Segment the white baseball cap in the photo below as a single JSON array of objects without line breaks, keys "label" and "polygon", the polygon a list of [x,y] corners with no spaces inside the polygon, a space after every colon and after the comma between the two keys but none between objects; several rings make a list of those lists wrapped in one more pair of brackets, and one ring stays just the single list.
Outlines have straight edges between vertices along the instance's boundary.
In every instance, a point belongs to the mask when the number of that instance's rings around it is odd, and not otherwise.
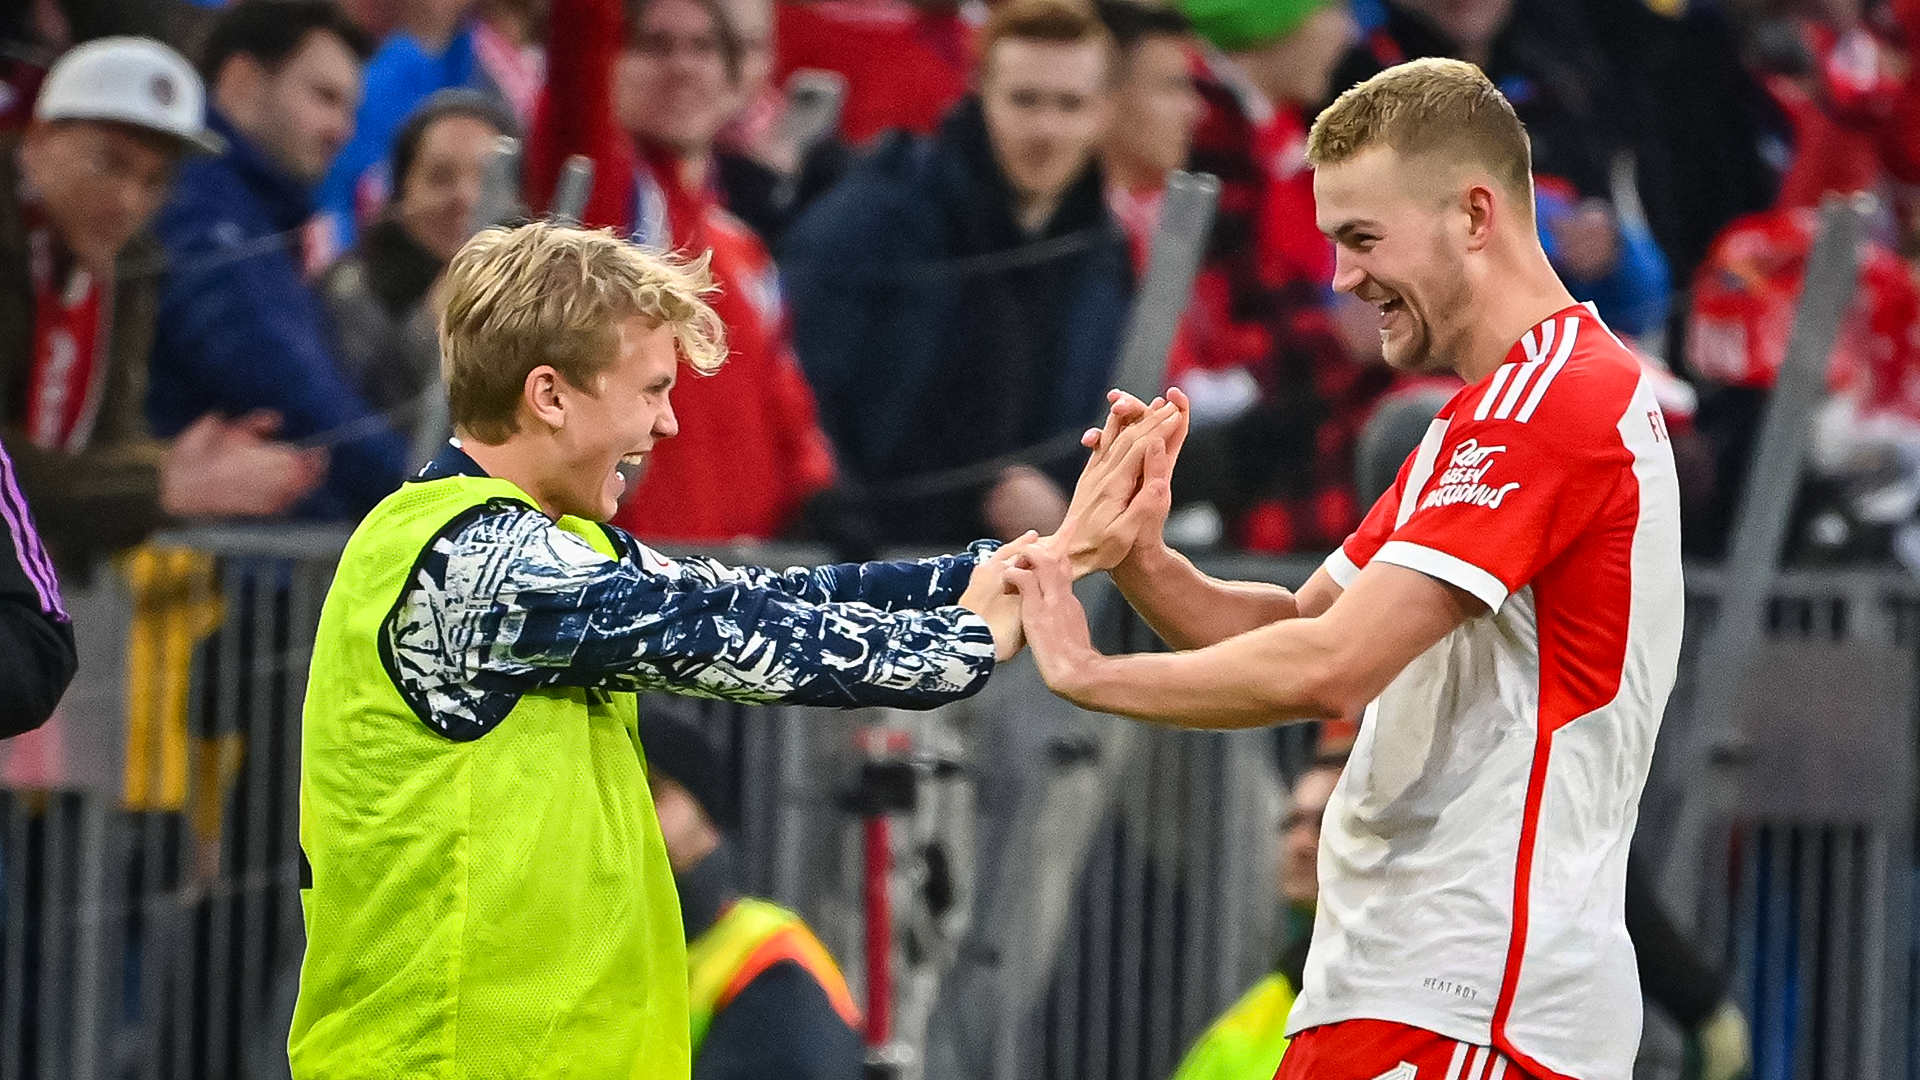
[{"label": "white baseball cap", "polygon": [[205,92],[199,76],[180,54],[158,41],[139,37],[120,36],[95,39],[69,50],[56,61],[43,80],[33,112],[37,121],[74,120],[114,121],[155,131],[178,139],[189,148],[211,154],[224,152],[225,141],[205,126]]}]

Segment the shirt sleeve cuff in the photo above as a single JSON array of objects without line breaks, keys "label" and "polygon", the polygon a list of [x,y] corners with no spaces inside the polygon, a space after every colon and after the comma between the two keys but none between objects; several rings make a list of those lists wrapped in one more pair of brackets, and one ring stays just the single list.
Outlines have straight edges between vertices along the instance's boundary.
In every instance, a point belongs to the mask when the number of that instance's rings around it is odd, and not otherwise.
[{"label": "shirt sleeve cuff", "polygon": [[1343,547],[1334,550],[1323,563],[1323,568],[1341,589],[1349,588],[1361,569],[1346,554]]},{"label": "shirt sleeve cuff", "polygon": [[1465,590],[1486,604],[1491,611],[1498,611],[1510,593],[1497,577],[1478,567],[1455,556],[1424,546],[1405,541],[1388,541],[1374,557],[1374,561],[1403,566]]}]

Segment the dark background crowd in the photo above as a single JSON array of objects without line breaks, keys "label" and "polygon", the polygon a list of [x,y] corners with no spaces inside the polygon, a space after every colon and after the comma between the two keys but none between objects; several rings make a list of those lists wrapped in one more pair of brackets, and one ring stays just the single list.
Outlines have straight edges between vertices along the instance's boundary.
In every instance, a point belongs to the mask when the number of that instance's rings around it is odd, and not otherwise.
[{"label": "dark background crowd", "polygon": [[[1563,276],[1647,362],[1675,430],[1693,554],[1718,554],[1788,329],[1823,195],[1867,191],[1878,198],[1858,294],[1840,337],[1793,542],[1799,559],[1920,561],[1920,295],[1915,288],[1920,172],[1919,0],[967,0],[242,0],[27,0],[0,27],[0,434],[57,560],[70,575],[171,523],[223,517],[355,521],[448,436],[433,320],[441,269],[480,224],[551,211],[569,158],[590,161],[593,181],[570,214],[649,244],[711,254],[732,358],[716,377],[683,379],[675,395],[681,431],[637,478],[618,523],[658,541],[811,540],[854,554],[1052,528],[1080,456],[1072,436],[1101,415],[1173,169],[1218,175],[1220,210],[1190,302],[1179,318],[1167,378],[1193,397],[1195,430],[1176,479],[1176,542],[1276,553],[1330,549],[1352,528],[1457,383],[1389,372],[1379,357],[1376,311],[1332,290],[1332,248],[1316,229],[1303,139],[1315,112],[1346,86],[1402,59],[1440,54],[1478,62],[1513,100],[1533,139],[1542,236]],[[116,123],[35,119],[40,83],[67,50],[123,34],[163,40],[192,62],[204,86],[209,148],[198,150]]]}]

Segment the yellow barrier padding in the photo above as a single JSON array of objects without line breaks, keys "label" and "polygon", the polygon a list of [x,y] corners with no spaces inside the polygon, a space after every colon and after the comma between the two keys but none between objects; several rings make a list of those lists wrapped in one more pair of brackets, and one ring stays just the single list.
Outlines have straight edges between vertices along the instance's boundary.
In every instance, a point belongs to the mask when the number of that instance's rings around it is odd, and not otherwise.
[{"label": "yellow barrier padding", "polygon": [[189,762],[189,742],[187,726],[192,658],[195,647],[221,625],[225,614],[212,556],[184,548],[141,545],[116,558],[116,568],[128,584],[133,609],[128,646],[125,778],[123,804],[133,811],[181,811],[190,781],[198,790],[194,820],[198,829],[211,799],[212,831],[217,834],[220,804],[227,783],[237,771],[242,744],[240,736],[226,736],[195,747]]}]

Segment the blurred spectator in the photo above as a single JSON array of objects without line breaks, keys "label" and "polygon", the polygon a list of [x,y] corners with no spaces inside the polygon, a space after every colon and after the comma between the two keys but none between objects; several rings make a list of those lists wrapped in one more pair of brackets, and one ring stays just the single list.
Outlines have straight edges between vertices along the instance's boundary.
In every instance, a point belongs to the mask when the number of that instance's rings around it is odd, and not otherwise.
[{"label": "blurred spectator", "polygon": [[1616,168],[1629,146],[1617,99],[1620,90],[1581,7],[1554,0],[1384,0],[1381,24],[1373,26],[1336,72],[1335,87],[1350,86],[1391,65],[1422,56],[1449,56],[1478,64],[1497,83],[1527,127],[1541,199],[1540,223],[1543,241],[1557,270],[1577,299],[1592,301],[1615,331],[1635,337],[1663,330],[1671,300],[1671,281],[1664,256],[1642,221],[1623,215],[1615,204]]},{"label": "blurred spectator", "polygon": [[[1920,501],[1920,299],[1911,269],[1882,244],[1863,246],[1858,288],[1827,367],[1832,396],[1815,429],[1810,465],[1818,481],[1799,507],[1794,556],[1818,552],[1825,558],[1884,558],[1892,553],[1920,567],[1920,528],[1913,524]],[[1711,557],[1722,554],[1743,487],[1766,401],[1785,353],[1818,223],[1814,209],[1802,207],[1755,214],[1734,222],[1715,245],[1696,279],[1688,354],[1704,392],[1699,425],[1713,447],[1717,473],[1713,500],[1689,517],[1685,538],[1691,551]],[[1809,544],[1808,522],[1827,515],[1829,539]]]},{"label": "blurred spectator", "polygon": [[1905,185],[1920,184],[1920,79],[1912,76],[1912,51],[1920,42],[1920,0],[1900,0],[1885,4],[1857,0],[1799,7],[1798,11],[1760,28],[1765,87],[1789,118],[1794,149],[1778,195],[1780,207],[1816,206],[1824,193],[1877,190],[1889,179]]},{"label": "blurred spectator", "polygon": [[1693,942],[1683,935],[1659,902],[1659,894],[1652,873],[1638,857],[1629,855],[1625,893],[1625,921],[1628,934],[1632,938],[1643,995],[1669,1015],[1680,1026],[1685,1040],[1685,1076],[1692,1080],[1744,1080],[1752,1074],[1752,1036],[1746,1017],[1728,995],[1727,979],[1709,967]]},{"label": "blurred spectator", "polygon": [[[1208,107],[1196,137],[1192,167],[1222,178],[1220,212],[1189,316],[1192,366],[1173,375],[1194,400],[1196,430],[1185,454],[1185,477],[1176,476],[1176,499],[1216,506],[1242,546],[1273,552],[1331,548],[1358,524],[1360,509],[1351,489],[1353,444],[1367,408],[1389,379],[1382,365],[1357,363],[1335,317],[1339,302],[1332,293],[1333,247],[1318,231],[1304,141],[1311,119],[1328,93],[1330,74],[1353,39],[1354,25],[1345,5],[1327,0],[1184,0],[1180,5],[1212,47],[1204,55],[1199,88]],[[1378,353],[1377,318],[1357,341]]]},{"label": "blurred spectator", "polygon": [[77,669],[76,647],[70,622],[62,603],[57,576],[15,478],[9,457],[0,447],[0,531],[8,542],[0,546],[0,739],[37,728],[50,717]]},{"label": "blurred spectator", "polygon": [[1236,1080],[1273,1075],[1287,1046],[1286,1023],[1294,999],[1301,986],[1318,893],[1317,854],[1323,819],[1343,766],[1339,759],[1322,759],[1300,775],[1293,786],[1291,808],[1279,829],[1278,897],[1285,906],[1284,945],[1270,974],[1261,980],[1201,1035],[1175,1074],[1174,1080]]},{"label": "blurred spectator", "polygon": [[[402,26],[383,42],[366,65],[364,87],[350,138],[321,182],[316,197],[317,208],[327,221],[329,254],[356,244],[360,228],[371,221],[397,189],[390,175],[389,151],[402,124],[435,91],[452,88],[469,88],[493,98],[528,121],[544,81],[544,60],[537,51],[530,53],[479,15],[476,0],[417,0],[404,8]],[[331,262],[323,253],[318,262]]]},{"label": "blurred spectator", "polygon": [[32,0],[28,3],[11,5],[0,17],[0,134],[15,133],[26,126],[47,67],[71,42],[71,31],[63,13],[53,0]]},{"label": "blurred spectator", "polygon": [[0,272],[7,282],[0,300],[0,434],[41,520],[56,560],[69,569],[83,569],[94,557],[135,545],[168,518],[281,513],[314,486],[324,465],[320,456],[265,441],[262,417],[232,422],[200,415],[169,448],[151,438],[143,413],[149,349],[154,336],[160,253],[145,231],[184,155],[217,145],[204,131],[203,90],[190,65],[165,46],[147,39],[107,37],[70,51],[49,73],[24,136],[0,144]]},{"label": "blurred spectator", "polygon": [[327,482],[301,509],[306,516],[328,519],[355,518],[399,485],[406,467],[406,443],[349,386],[340,366],[323,297],[306,280],[304,229],[312,214],[311,191],[349,135],[367,40],[330,0],[244,0],[223,12],[210,35],[202,68],[211,91],[210,126],[229,144],[223,155],[187,162],[155,228],[168,256],[146,408],[156,431],[170,436],[208,409],[233,416],[268,409],[280,417],[285,437],[333,447]]},{"label": "blurred spectator", "polygon": [[340,0],[340,6],[350,20],[373,42],[384,41],[389,35],[398,31],[403,22],[406,0]]},{"label": "blurred spectator", "polygon": [[974,62],[973,29],[962,16],[960,0],[803,0],[781,3],[777,8],[779,45],[775,61],[775,81],[785,86],[796,72],[811,70],[833,72],[845,78],[847,93],[840,118],[840,131],[846,142],[859,148],[885,131],[899,129],[922,135],[933,135],[949,110],[967,94]]},{"label": "blurred spectator", "polygon": [[748,224],[769,247],[777,247],[788,225],[851,169],[854,157],[836,132],[845,93],[845,81],[835,74],[813,70],[790,80],[784,94],[772,81],[776,29],[775,0],[725,0],[724,6],[741,42],[741,113],[722,133],[716,159],[717,179],[724,205]]},{"label": "blurred spectator", "polygon": [[336,323],[344,371],[370,406],[387,414],[411,441],[410,460],[430,460],[452,432],[441,379],[437,305],[431,301],[446,265],[475,230],[485,171],[500,138],[514,130],[512,119],[494,99],[470,90],[443,90],[430,97],[401,127],[391,151],[395,196],[378,220],[363,234],[359,246],[327,271],[320,284]]},{"label": "blurred spectator", "polygon": [[[1160,220],[1169,174],[1186,165],[1204,105],[1195,87],[1192,65],[1197,43],[1188,20],[1174,9],[1154,7],[1131,0],[1100,0],[1095,8],[1115,40],[1119,59],[1114,88],[1114,116],[1100,156],[1106,179],[1109,210],[1128,234],[1136,274],[1144,275]],[[1184,322],[1174,344],[1168,371],[1175,376],[1194,368],[1189,329]]]},{"label": "blurred spectator", "polygon": [[1780,123],[1776,110],[1740,57],[1737,26],[1729,19],[1726,4],[1665,0],[1583,0],[1586,19],[1611,71],[1611,93],[1636,160],[1639,194],[1649,226],[1666,257],[1672,281],[1689,282],[1715,235],[1732,219],[1771,206],[1778,185],[1768,156]]},{"label": "blurred spectator", "polygon": [[645,702],[639,735],[647,756],[649,787],[675,880],[687,937],[694,1080],[852,1080],[861,1074],[863,1048],[859,1032],[861,1017],[843,976],[830,954],[798,915],[767,900],[740,895],[732,849],[723,832],[731,818],[722,763],[701,731],[678,716],[685,712],[684,699]]},{"label": "blurred spectator", "polygon": [[711,268],[720,289],[711,302],[728,329],[729,360],[715,376],[681,380],[673,396],[682,434],[650,454],[644,473],[614,522],[641,537],[712,542],[784,536],[800,524],[804,504],[830,486],[836,473],[830,448],[815,418],[814,399],[788,344],[786,317],[772,261],[759,239],[715,200],[713,158],[716,138],[738,111],[743,73],[740,43],[718,0],[636,0],[623,18],[622,0],[556,0],[552,14],[550,92],[528,152],[529,204],[543,205],[568,154],[586,154],[595,163],[595,184],[585,212],[586,224],[617,227],[644,244],[693,251],[711,250]]},{"label": "blurred spectator", "polygon": [[[1106,210],[1103,177],[1094,157],[1111,113],[1112,43],[1108,32],[1088,10],[1059,0],[1014,0],[997,10],[985,32],[979,94],[958,105],[931,140],[895,135],[792,228],[784,252],[798,347],[845,465],[863,482],[877,486],[888,540],[938,545],[983,532],[1009,538],[1031,528],[1048,533],[1065,513],[1064,482],[1082,459],[1071,434],[1098,416],[1126,317],[1131,276],[1126,241]],[[1002,460],[1056,440],[1065,432],[1069,445],[1035,467]],[[946,473],[935,485],[914,479]]]}]

